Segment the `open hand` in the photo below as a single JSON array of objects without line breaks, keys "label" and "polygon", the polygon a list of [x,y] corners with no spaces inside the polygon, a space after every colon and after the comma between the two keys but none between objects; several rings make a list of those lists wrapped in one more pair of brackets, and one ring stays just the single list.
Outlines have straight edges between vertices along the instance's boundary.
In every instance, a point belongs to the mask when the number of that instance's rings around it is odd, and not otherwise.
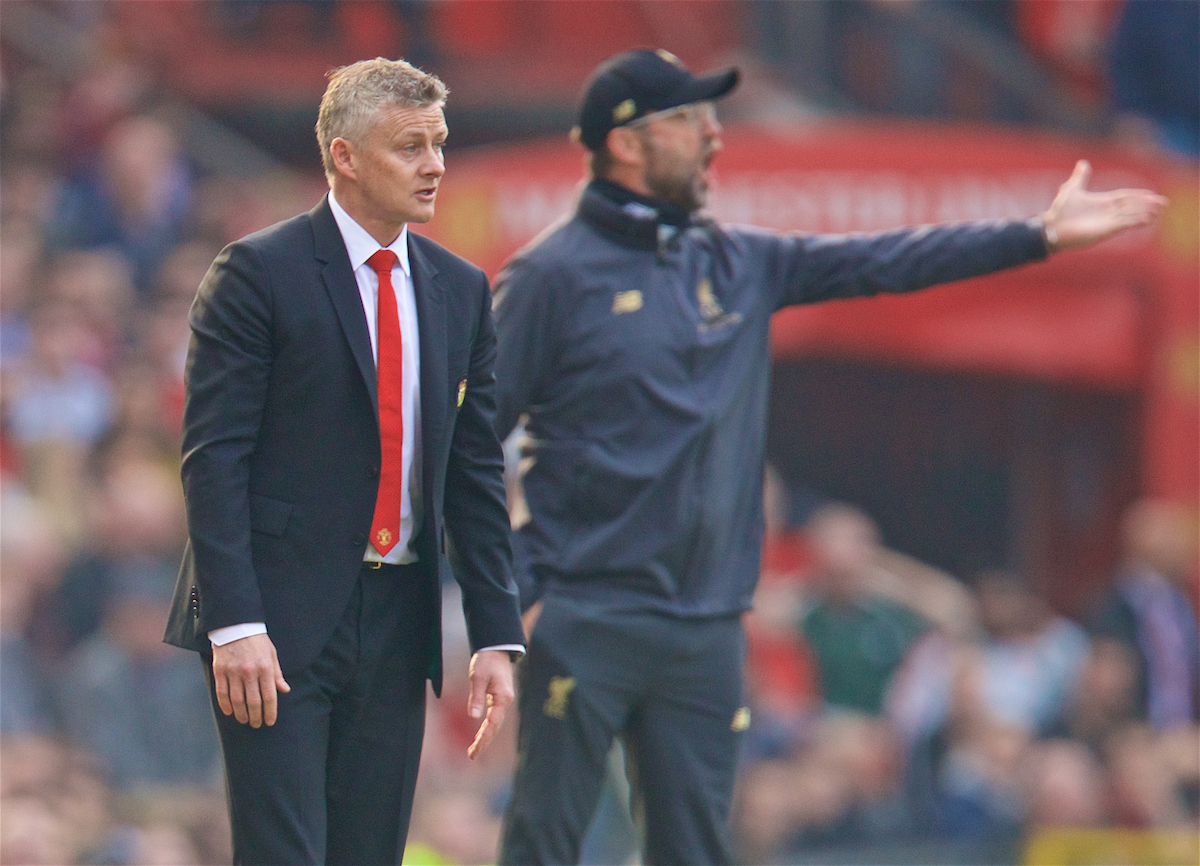
[{"label": "open hand", "polygon": [[1168,203],[1167,199],[1149,190],[1139,189],[1123,189],[1104,192],[1093,192],[1086,189],[1092,168],[1087,160],[1079,160],[1069,179],[1062,185],[1049,209],[1042,215],[1052,252],[1098,242],[1127,229],[1152,225],[1157,220]]}]

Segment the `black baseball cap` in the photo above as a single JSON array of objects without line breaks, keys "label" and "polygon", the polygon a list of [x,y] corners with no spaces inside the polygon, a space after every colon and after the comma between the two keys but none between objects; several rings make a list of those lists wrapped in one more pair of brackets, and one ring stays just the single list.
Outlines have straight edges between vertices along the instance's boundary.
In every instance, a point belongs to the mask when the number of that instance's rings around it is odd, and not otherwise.
[{"label": "black baseball cap", "polygon": [[598,66],[586,83],[580,105],[578,124],[572,134],[589,149],[595,150],[602,145],[611,129],[627,124],[643,116],[690,103],[717,99],[729,93],[739,83],[740,71],[733,67],[701,77],[693,76],[676,56],[662,49],[636,49],[610,57]]}]

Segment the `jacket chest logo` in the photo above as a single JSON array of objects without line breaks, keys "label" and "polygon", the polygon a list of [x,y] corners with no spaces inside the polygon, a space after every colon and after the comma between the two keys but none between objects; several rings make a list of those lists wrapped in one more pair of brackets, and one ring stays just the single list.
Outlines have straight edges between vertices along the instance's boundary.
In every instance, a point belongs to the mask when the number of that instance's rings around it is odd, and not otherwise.
[{"label": "jacket chest logo", "polygon": [[727,313],[716,299],[713,290],[711,280],[703,277],[697,285],[696,292],[698,306],[702,321],[698,327],[699,333],[704,334],[728,326],[739,324],[744,319],[740,312]]},{"label": "jacket chest logo", "polygon": [[724,309],[715,298],[711,281],[707,278],[703,278],[697,285],[696,292],[700,313],[705,322],[710,324],[724,314]]}]

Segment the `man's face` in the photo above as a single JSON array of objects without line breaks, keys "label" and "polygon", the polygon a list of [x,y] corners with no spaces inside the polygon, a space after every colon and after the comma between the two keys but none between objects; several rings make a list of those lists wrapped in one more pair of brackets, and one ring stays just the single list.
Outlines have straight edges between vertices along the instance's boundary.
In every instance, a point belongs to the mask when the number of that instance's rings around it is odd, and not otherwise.
[{"label": "man's face", "polygon": [[445,169],[442,151],[448,132],[442,109],[438,106],[413,107],[393,106],[381,109],[374,124],[355,151],[356,189],[364,220],[395,226],[410,222],[424,223],[433,218],[438,185]]},{"label": "man's face", "polygon": [[709,166],[722,145],[720,137],[721,128],[712,102],[699,102],[649,116],[637,127],[645,156],[645,184],[655,196],[676,205],[690,214],[705,206],[710,185]]}]

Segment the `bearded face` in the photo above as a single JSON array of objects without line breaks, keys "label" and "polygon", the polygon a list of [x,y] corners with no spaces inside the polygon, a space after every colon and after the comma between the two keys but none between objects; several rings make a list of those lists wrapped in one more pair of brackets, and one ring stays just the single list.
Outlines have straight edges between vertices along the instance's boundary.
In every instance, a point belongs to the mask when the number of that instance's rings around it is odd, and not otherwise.
[{"label": "bearded face", "polygon": [[645,161],[644,178],[646,186],[654,196],[669,202],[690,213],[700,210],[707,202],[710,186],[709,167],[720,148],[720,126],[709,102],[689,105],[640,127],[638,131]]}]

